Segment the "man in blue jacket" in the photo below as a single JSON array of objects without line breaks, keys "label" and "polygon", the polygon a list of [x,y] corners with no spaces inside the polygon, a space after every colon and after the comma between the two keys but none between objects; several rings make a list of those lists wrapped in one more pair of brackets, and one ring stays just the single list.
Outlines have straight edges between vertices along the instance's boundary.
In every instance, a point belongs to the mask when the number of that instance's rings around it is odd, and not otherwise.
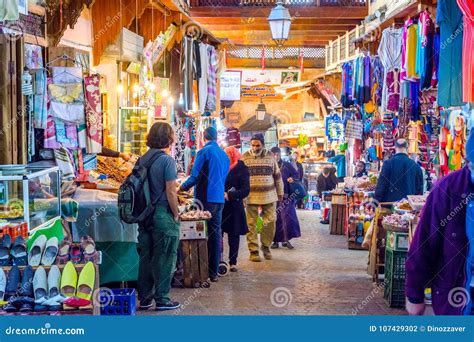
[{"label": "man in blue jacket", "polygon": [[225,182],[230,166],[230,162],[225,152],[221,149],[217,143],[217,132],[214,127],[210,127],[205,130],[204,135],[205,145],[197,154],[190,176],[181,186],[181,190],[187,191],[195,185],[195,198],[203,204],[203,209],[208,211],[212,214],[212,218],[208,222],[208,243],[209,265],[209,275],[212,282],[218,281],[218,269],[221,256],[221,233],[222,213],[225,201],[224,197],[225,189]]},{"label": "man in blue jacket", "polygon": [[410,195],[419,195],[423,194],[423,174],[419,165],[408,156],[408,142],[404,139],[398,139],[395,144],[396,154],[391,158],[383,163],[382,169],[376,186],[374,198],[380,202],[396,202]]}]

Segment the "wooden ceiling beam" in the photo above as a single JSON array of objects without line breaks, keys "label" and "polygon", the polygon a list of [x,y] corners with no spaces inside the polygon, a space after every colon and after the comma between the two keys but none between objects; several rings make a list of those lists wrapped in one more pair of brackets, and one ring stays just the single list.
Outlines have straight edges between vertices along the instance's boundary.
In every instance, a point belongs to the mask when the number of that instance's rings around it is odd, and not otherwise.
[{"label": "wooden ceiling beam", "polygon": [[[291,39],[285,42],[284,46],[319,47],[324,47],[328,44],[328,40],[323,39],[317,40],[319,39],[310,40],[312,39]],[[229,42],[230,45],[234,44],[237,45],[258,45],[273,46],[275,45],[274,41],[270,39],[266,40],[262,39],[260,40],[254,39],[250,40],[241,38],[240,39],[234,38],[236,39],[230,39]]]},{"label": "wooden ceiling beam", "polygon": [[[312,7],[290,8],[290,13],[293,18],[307,18],[311,19],[320,18],[345,18],[360,19],[365,17],[368,13],[368,7],[356,7],[345,6],[333,7]],[[191,10],[191,15],[193,18],[204,17],[211,17],[260,18],[267,18],[272,8],[265,8],[261,7],[253,8],[243,7],[245,8],[235,7],[198,7]]]},{"label": "wooden ceiling beam", "polygon": [[[219,38],[238,38],[240,37],[248,39],[271,39],[271,34],[269,30],[265,32],[263,31],[211,31],[215,36]],[[315,38],[319,40],[323,40],[325,39],[330,40],[337,39],[339,35],[332,33],[322,32],[300,31],[291,31],[289,37],[290,39],[303,38]]]},{"label": "wooden ceiling beam", "polygon": [[[308,25],[292,24],[291,29],[292,32],[297,30],[302,31],[317,31],[321,30],[327,32],[343,34],[353,29],[353,26],[333,26],[321,24],[322,25]],[[214,25],[204,25],[208,30],[215,31],[237,31],[235,30],[244,31],[269,31],[269,24],[260,24],[254,25],[250,24],[248,25],[237,25],[239,24],[231,25]]]},{"label": "wooden ceiling beam", "polygon": [[[264,24],[268,25],[267,17],[247,17],[243,18],[235,17],[217,17],[193,16],[193,19],[203,25],[209,24],[212,25],[222,25],[243,24],[247,25],[258,24]],[[338,18],[322,18],[312,19],[298,18],[294,18],[292,25],[302,24],[303,25],[320,25],[343,26],[349,26],[353,27],[360,24],[362,17],[357,19],[345,18],[342,17]]]}]

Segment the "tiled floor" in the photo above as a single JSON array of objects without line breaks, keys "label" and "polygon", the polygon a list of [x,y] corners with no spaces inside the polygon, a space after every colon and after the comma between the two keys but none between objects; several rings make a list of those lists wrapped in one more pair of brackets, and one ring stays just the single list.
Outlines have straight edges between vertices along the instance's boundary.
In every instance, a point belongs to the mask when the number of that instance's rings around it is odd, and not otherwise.
[{"label": "tiled floor", "polygon": [[[218,284],[213,283],[209,289],[173,289],[171,295],[182,304],[182,309],[167,313],[173,315],[352,315],[371,315],[404,314],[403,310],[388,308],[383,299],[383,288],[375,286],[366,272],[368,252],[348,250],[345,237],[329,235],[328,226],[319,224],[319,218],[316,212],[298,211],[302,230],[302,237],[292,241],[295,246],[294,250],[281,249],[273,250],[273,260],[254,264],[248,261],[245,237],[241,239],[241,253],[239,259],[239,272],[230,274],[220,279]],[[138,313],[150,315],[164,313],[149,311]]]}]

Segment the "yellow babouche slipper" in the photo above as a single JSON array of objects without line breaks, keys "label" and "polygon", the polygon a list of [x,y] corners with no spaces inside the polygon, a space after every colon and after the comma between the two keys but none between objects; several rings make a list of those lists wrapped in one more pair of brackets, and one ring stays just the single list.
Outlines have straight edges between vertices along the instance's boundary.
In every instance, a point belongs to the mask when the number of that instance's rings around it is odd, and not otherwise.
[{"label": "yellow babouche slipper", "polygon": [[62,272],[61,281],[61,292],[64,296],[69,297],[75,296],[76,292],[76,288],[78,283],[78,279],[77,272],[74,265],[71,261],[69,261],[64,268]]},{"label": "yellow babouche slipper", "polygon": [[77,297],[88,300],[91,300],[94,288],[95,278],[95,268],[93,262],[88,262],[84,267],[80,273],[79,278],[77,285]]}]

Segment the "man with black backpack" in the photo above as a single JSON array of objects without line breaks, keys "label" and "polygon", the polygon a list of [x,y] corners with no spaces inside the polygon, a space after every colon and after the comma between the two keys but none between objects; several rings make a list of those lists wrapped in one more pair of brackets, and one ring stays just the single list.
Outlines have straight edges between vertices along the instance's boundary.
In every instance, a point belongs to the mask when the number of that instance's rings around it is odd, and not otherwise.
[{"label": "man with black backpack", "polygon": [[208,127],[204,133],[205,146],[198,152],[189,178],[181,186],[181,190],[187,191],[195,185],[195,197],[198,202],[202,203],[203,210],[207,210],[212,214],[212,218],[208,222],[208,243],[209,265],[209,272],[210,280],[214,282],[218,282],[218,269],[221,256],[221,235],[222,213],[225,201],[224,195],[225,191],[225,182],[230,166],[230,162],[225,152],[221,149],[217,143],[217,130],[213,127]]},{"label": "man with black backpack", "polygon": [[121,218],[126,222],[139,224],[138,246],[140,259],[139,263],[138,294],[141,310],[152,308],[154,298],[157,311],[178,309],[181,304],[170,300],[169,293],[171,286],[172,275],[175,270],[179,240],[179,218],[177,194],[177,172],[175,159],[168,155],[170,146],[174,143],[174,132],[169,124],[160,122],[153,125],[150,130],[147,140],[147,145],[150,149],[139,159],[132,173],[121,186],[119,193],[119,209]]}]

